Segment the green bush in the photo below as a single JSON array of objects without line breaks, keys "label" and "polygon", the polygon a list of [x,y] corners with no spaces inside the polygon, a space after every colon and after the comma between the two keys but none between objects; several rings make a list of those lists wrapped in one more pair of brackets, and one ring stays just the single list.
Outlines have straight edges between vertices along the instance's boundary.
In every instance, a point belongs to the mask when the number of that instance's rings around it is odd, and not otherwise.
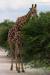
[{"label": "green bush", "polygon": [[[23,38],[22,36],[23,42],[23,47],[24,59],[27,61],[35,60],[39,60],[40,58],[40,62],[44,60],[47,60],[45,62],[46,64],[50,63],[50,54],[49,56],[50,52],[50,12],[46,12],[48,13],[40,13],[38,17],[34,17],[31,19],[29,21],[26,25],[23,26],[22,30]],[[47,63],[47,61],[48,61],[48,62]]]},{"label": "green bush", "polygon": [[0,23],[0,46],[6,48],[4,49],[9,49],[8,42],[7,43],[8,33],[9,29],[15,24],[14,22],[7,20],[3,21],[5,22]]},{"label": "green bush", "polygon": [[[23,26],[21,31],[22,35],[23,50],[23,53],[24,57],[23,58],[25,62],[32,61],[33,59],[36,63],[34,64],[36,65],[41,62],[42,65],[44,62],[44,66],[45,64],[49,65],[50,61],[50,12],[45,12],[47,13],[40,13],[38,17],[32,17],[32,19],[31,19]],[[9,47],[7,41],[7,37],[9,29],[15,24],[15,23],[8,20],[5,21],[1,23],[0,24],[0,46],[4,47],[5,48],[10,52]]]}]

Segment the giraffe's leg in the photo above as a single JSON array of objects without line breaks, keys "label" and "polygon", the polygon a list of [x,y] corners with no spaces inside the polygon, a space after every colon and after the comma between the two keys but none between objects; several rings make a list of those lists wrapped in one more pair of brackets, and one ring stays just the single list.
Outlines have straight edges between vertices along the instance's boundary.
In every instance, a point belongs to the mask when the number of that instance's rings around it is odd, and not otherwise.
[{"label": "giraffe's leg", "polygon": [[19,54],[18,59],[18,72],[20,72],[20,65],[21,63],[21,68],[22,72],[26,72],[24,70],[23,62],[21,56]]},{"label": "giraffe's leg", "polygon": [[11,56],[11,65],[10,70],[13,70],[13,54],[14,56],[13,52],[14,53],[13,49],[14,51],[13,47],[13,43],[9,42],[10,49],[11,51],[10,50],[11,54],[10,52]]},{"label": "giraffe's leg", "polygon": [[15,58],[16,66],[16,72],[18,70],[17,65],[17,58]]},{"label": "giraffe's leg", "polygon": [[21,63],[21,66],[22,72],[26,72],[24,70],[23,63]]},{"label": "giraffe's leg", "polygon": [[20,72],[20,58],[18,57],[16,57],[16,70],[19,74]]},{"label": "giraffe's leg", "polygon": [[16,72],[18,70],[17,65],[17,59],[16,62]]},{"label": "giraffe's leg", "polygon": [[16,72],[18,70],[17,63],[17,52],[15,48],[15,60],[16,68]]},{"label": "giraffe's leg", "polygon": [[11,60],[11,65],[10,70],[13,70],[13,57]]},{"label": "giraffe's leg", "polygon": [[20,57],[17,56],[18,68],[18,73],[20,73]]},{"label": "giraffe's leg", "polygon": [[21,65],[22,72],[26,72],[24,70],[23,62],[21,58],[21,57],[20,53],[17,58],[19,59],[17,59],[18,61],[18,72],[20,72],[20,63]]},{"label": "giraffe's leg", "polygon": [[24,70],[24,65],[21,57],[21,68],[22,72],[26,72]]},{"label": "giraffe's leg", "polygon": [[21,67],[22,72],[25,72],[24,68],[23,59],[23,53],[22,44],[20,44],[20,46],[21,50],[19,51],[21,51],[20,54],[20,55]]},{"label": "giraffe's leg", "polygon": [[20,63],[18,55],[18,49],[19,51],[17,41],[15,44],[15,55],[16,67],[17,72],[20,73]]},{"label": "giraffe's leg", "polygon": [[13,53],[14,51],[12,49],[11,54],[11,65],[10,70],[13,70],[13,66],[14,54]]}]

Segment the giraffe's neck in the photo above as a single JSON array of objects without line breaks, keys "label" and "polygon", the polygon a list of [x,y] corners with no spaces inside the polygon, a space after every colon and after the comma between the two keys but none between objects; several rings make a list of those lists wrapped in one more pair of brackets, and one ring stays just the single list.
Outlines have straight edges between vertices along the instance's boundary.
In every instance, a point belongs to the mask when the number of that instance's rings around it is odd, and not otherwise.
[{"label": "giraffe's neck", "polygon": [[26,14],[26,21],[28,21],[29,20],[31,16],[30,11]]},{"label": "giraffe's neck", "polygon": [[19,28],[25,24],[30,18],[30,12],[29,12],[24,16],[20,17],[17,19],[15,27],[18,28],[19,26]]},{"label": "giraffe's neck", "polygon": [[16,22],[16,26],[17,30],[16,28],[17,31],[19,27],[21,30],[21,28],[24,24],[28,22],[31,17],[31,11],[30,11],[25,15],[23,16],[18,18]]}]

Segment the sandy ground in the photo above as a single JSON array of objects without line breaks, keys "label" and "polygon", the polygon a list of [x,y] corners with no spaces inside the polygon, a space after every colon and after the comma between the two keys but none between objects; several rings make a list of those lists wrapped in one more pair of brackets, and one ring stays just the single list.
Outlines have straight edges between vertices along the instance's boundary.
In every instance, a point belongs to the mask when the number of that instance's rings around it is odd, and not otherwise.
[{"label": "sandy ground", "polygon": [[[17,71],[15,69],[15,65],[14,63],[14,67],[13,71],[10,71],[10,67],[11,63],[10,65],[10,59],[6,57],[7,53],[5,53],[5,52],[1,47],[0,50],[0,75],[50,75],[50,74],[47,70],[40,68],[35,68],[31,69],[29,68],[25,68],[25,73],[20,72],[22,73],[17,73]],[[1,50],[2,50],[2,51],[1,52]]]},{"label": "sandy ground", "polygon": [[33,68],[35,69],[31,69],[29,68],[25,69],[25,73],[20,72],[22,73],[17,73],[17,71],[15,69],[15,65],[14,63],[14,67],[13,71],[10,71],[10,63],[0,63],[0,75],[50,75],[49,73],[44,70],[40,68],[37,69]]}]

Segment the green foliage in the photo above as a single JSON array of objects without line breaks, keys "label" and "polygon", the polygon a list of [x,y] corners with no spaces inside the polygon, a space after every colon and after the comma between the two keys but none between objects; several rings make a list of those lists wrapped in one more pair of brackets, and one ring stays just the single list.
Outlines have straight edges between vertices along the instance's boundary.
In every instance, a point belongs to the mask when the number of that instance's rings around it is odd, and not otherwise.
[{"label": "green foliage", "polygon": [[8,34],[9,29],[14,25],[14,22],[7,20],[3,21],[5,22],[0,23],[0,46],[1,46],[7,49],[9,48],[7,40]]},{"label": "green foliage", "polygon": [[[23,39],[23,52],[24,52],[24,58],[26,61],[35,60],[35,61],[40,59],[40,63],[41,61],[44,61],[43,63],[46,63],[47,64],[50,63],[50,55],[49,55],[50,54],[50,13],[48,12],[47,13],[40,13],[38,17],[34,17],[33,18],[29,20],[29,22],[27,24],[23,26],[22,30],[23,38],[22,38]],[[26,59],[27,59],[27,60]],[[44,60],[45,60],[45,61]]]},{"label": "green foliage", "polygon": [[[38,17],[33,17],[23,26],[21,31],[22,33],[22,37],[23,49],[23,53],[24,57],[23,57],[25,61],[28,61],[26,62],[31,61],[33,60],[33,64],[34,62],[36,67],[38,65],[36,64],[43,65],[41,64],[46,65],[44,64],[50,65],[49,62],[50,64],[50,12],[45,12],[47,13],[40,13]],[[5,21],[1,23],[0,24],[0,46],[4,47],[4,48],[8,49],[9,53],[10,52],[9,47],[7,41],[7,37],[9,29],[15,24],[15,23],[8,20]]]}]

